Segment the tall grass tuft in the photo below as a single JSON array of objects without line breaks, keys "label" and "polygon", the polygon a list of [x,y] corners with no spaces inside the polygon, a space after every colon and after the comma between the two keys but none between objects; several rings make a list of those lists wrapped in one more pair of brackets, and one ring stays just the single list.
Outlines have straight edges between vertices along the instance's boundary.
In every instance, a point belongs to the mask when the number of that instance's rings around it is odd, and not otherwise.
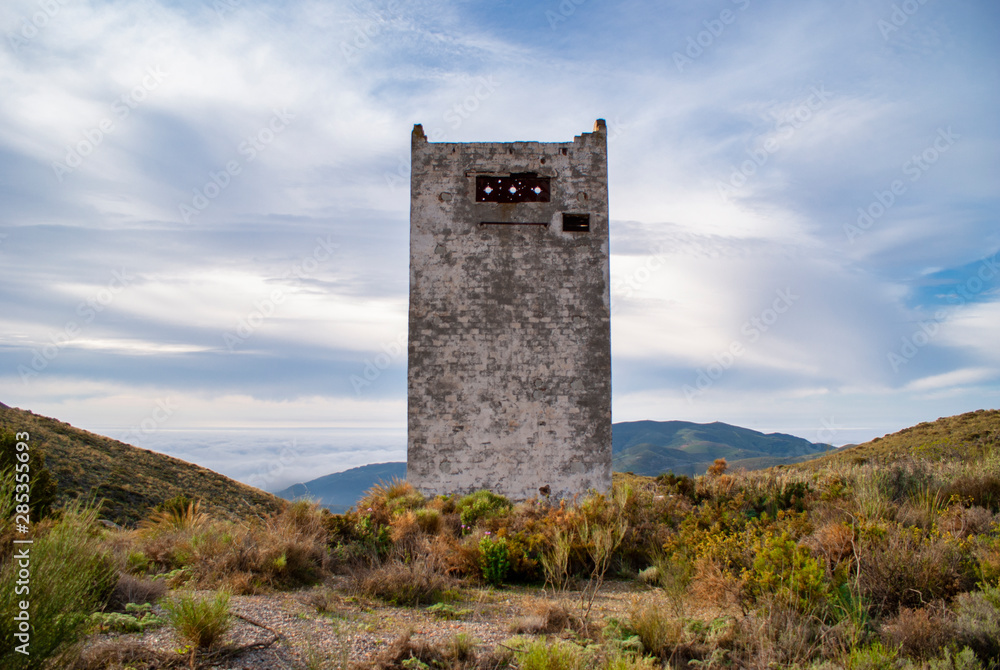
[{"label": "tall grass tuft", "polygon": [[174,627],[179,638],[194,650],[209,648],[221,639],[230,628],[232,619],[229,607],[230,595],[223,590],[210,597],[198,598],[192,594],[184,594],[175,599],[167,601],[163,605],[169,623]]}]

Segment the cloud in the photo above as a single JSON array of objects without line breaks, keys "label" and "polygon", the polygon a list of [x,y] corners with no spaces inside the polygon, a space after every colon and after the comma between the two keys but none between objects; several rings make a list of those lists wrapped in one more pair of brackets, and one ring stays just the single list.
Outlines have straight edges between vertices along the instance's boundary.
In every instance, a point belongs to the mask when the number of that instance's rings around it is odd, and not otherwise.
[{"label": "cloud", "polygon": [[[967,285],[997,250],[997,88],[988,84],[998,48],[988,30],[998,10],[984,3],[928,4],[891,31],[892,1],[848,7],[738,0],[712,6],[687,3],[458,3],[147,0],[64,2],[35,26],[36,0],[11,0],[0,11],[6,42],[0,53],[0,311],[0,369],[8,402],[91,425],[132,425],[142,413],[125,398],[183,397],[187,425],[300,424],[350,420],[402,426],[406,361],[396,348],[407,327],[409,131],[417,121],[435,138],[450,141],[568,140],[603,116],[609,125],[615,417],[726,420],[816,433],[832,415],[852,437],[915,423],[938,409],[960,412],[1000,396],[993,334],[998,326],[996,280]],[[682,390],[717,368],[721,374],[691,399]]]}]

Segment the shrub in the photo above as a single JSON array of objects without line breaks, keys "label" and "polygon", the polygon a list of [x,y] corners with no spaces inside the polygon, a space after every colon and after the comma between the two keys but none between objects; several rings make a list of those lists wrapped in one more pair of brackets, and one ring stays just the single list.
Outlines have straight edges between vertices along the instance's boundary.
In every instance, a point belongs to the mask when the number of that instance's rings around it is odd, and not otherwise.
[{"label": "shrub", "polygon": [[530,606],[528,615],[517,618],[511,623],[511,632],[518,634],[531,634],[535,635],[548,634],[558,634],[568,629],[581,633],[585,628],[584,623],[568,611],[565,606],[557,602],[544,600],[537,602]]},{"label": "shrub", "polygon": [[853,483],[854,501],[864,520],[873,521],[886,518],[892,508],[888,491],[890,484],[889,479],[882,470],[867,468],[856,474]]},{"label": "shrub", "polygon": [[140,522],[140,528],[153,535],[171,531],[195,530],[205,525],[209,520],[209,516],[201,511],[200,501],[190,501],[184,496],[178,496],[163,503],[146,518]]},{"label": "shrub", "polygon": [[728,470],[728,464],[725,458],[719,458],[714,460],[713,464],[707,468],[707,474],[710,476],[717,477],[722,475]]},{"label": "shrub", "polygon": [[659,475],[656,479],[657,483],[668,488],[672,492],[680,496],[687,497],[695,501],[695,482],[691,477],[684,475],[679,476],[675,475],[671,472]]},{"label": "shrub", "polygon": [[568,533],[561,530],[556,530],[550,546],[541,553],[540,559],[545,576],[545,583],[550,584],[558,591],[564,591],[568,586],[570,578],[569,569],[569,562],[572,545],[572,536]]},{"label": "shrub", "polygon": [[187,568],[194,585],[206,587],[224,586],[236,594],[255,593],[274,588],[289,588],[317,582],[328,561],[326,514],[313,503],[302,501],[287,506],[281,511],[263,519],[255,519],[247,525],[237,525],[227,521],[202,521],[177,527],[168,517],[147,526],[137,534],[139,548],[152,564],[164,570]]},{"label": "shrub", "polygon": [[231,616],[229,608],[229,594],[221,590],[212,597],[198,598],[192,594],[185,594],[173,600],[165,602],[163,606],[169,623],[174,627],[179,638],[196,650],[210,647],[222,638],[231,626]]},{"label": "shrub", "polygon": [[955,632],[951,621],[940,608],[923,607],[918,609],[903,608],[883,625],[881,633],[882,640],[890,647],[895,647],[904,655],[917,658],[928,659],[934,656],[953,639]]},{"label": "shrub", "polygon": [[634,653],[630,653],[612,649],[609,653],[602,670],[653,670],[657,667],[656,663],[656,659],[639,655]]},{"label": "shrub", "polygon": [[731,654],[735,667],[772,668],[790,668],[803,666],[818,656],[827,638],[831,636],[831,628],[815,615],[803,612],[785,602],[775,601],[761,602],[756,609],[738,621],[731,644],[733,648]]},{"label": "shrub", "polygon": [[426,535],[418,522],[416,514],[412,511],[404,511],[393,518],[389,526],[389,533],[392,544],[391,554],[398,558],[405,560],[411,560],[422,554],[427,554],[427,540]]},{"label": "shrub", "polygon": [[426,499],[416,488],[404,480],[394,477],[388,483],[381,481],[366,492],[357,505],[357,509],[371,515],[377,524],[388,524],[394,516],[401,513],[418,509],[424,506]]},{"label": "shrub", "polygon": [[871,604],[871,613],[876,616],[891,616],[901,607],[919,607],[922,603],[940,599],[948,599],[971,588],[975,582],[975,564],[963,544],[949,536],[926,535],[917,527],[906,528],[894,523],[875,526],[866,526],[861,529],[858,554],[860,566],[856,567],[860,592]]},{"label": "shrub", "polygon": [[955,623],[956,635],[960,643],[969,647],[984,661],[1000,658],[1000,585],[996,586],[986,586],[980,591],[960,594],[956,599],[955,606],[956,616]]},{"label": "shrub", "polygon": [[138,605],[130,602],[126,607],[124,612],[99,612],[91,615],[91,623],[99,632],[136,633],[141,633],[148,629],[155,628],[163,625],[167,621],[156,615],[152,610],[152,605],[148,604]]},{"label": "shrub", "polygon": [[596,654],[573,643],[560,640],[553,640],[549,642],[544,639],[539,639],[528,642],[521,641],[517,645],[515,654],[519,663],[520,670],[590,670],[595,663]]},{"label": "shrub", "polygon": [[[977,659],[976,654],[967,647],[953,655],[949,649],[945,649],[943,657],[931,660],[927,666],[927,670],[982,670],[983,666]],[[993,664],[997,659],[993,659]],[[995,665],[989,667],[995,667]]]},{"label": "shrub", "polygon": [[457,620],[472,613],[473,610],[457,608],[447,603],[440,602],[436,604],[428,607],[425,610],[430,614],[439,619],[448,620]]},{"label": "shrub", "polygon": [[805,547],[799,545],[784,532],[780,535],[772,536],[764,540],[753,563],[753,568],[749,575],[750,592],[757,598],[765,597],[772,598],[807,613],[823,608],[830,594],[824,570]]},{"label": "shrub", "polygon": [[1000,475],[982,473],[984,474],[969,474],[958,477],[949,483],[945,490],[947,496],[956,496],[961,499],[966,500],[973,505],[983,507],[995,512],[1000,511]]},{"label": "shrub", "polygon": [[878,641],[868,646],[851,649],[846,660],[846,670],[890,670],[898,667],[896,661],[898,654],[895,648],[885,646]]},{"label": "shrub", "polygon": [[477,641],[465,634],[459,634],[446,640],[440,645],[421,640],[413,641],[411,630],[395,640],[382,651],[370,664],[365,666],[380,670],[443,668],[454,670],[483,667],[495,668],[502,667],[500,663],[489,657],[477,658],[476,647]]},{"label": "shrub", "polygon": [[654,601],[647,600],[633,603],[628,619],[628,628],[637,635],[646,651],[657,656],[665,657],[671,653],[675,647],[683,642],[684,634],[684,626],[681,621],[671,616]]},{"label": "shrub", "polygon": [[484,578],[487,583],[496,586],[502,585],[510,569],[507,540],[503,538],[493,538],[487,533],[479,543],[480,557],[480,567]]},{"label": "shrub", "polygon": [[488,520],[507,513],[514,505],[505,497],[484,489],[465,496],[459,500],[456,506],[456,510],[460,515],[462,524],[469,528],[475,526],[478,522]]},{"label": "shrub", "polygon": [[415,519],[421,530],[428,535],[435,535],[442,529],[442,523],[441,512],[436,509],[426,508],[422,508],[415,511]]},{"label": "shrub", "polygon": [[402,561],[394,560],[373,568],[360,570],[352,579],[354,590],[364,596],[377,598],[397,605],[408,606],[428,605],[442,600],[446,591],[454,585],[454,580],[435,570],[425,562],[402,563]]},{"label": "shrub", "polygon": [[125,611],[130,604],[156,603],[167,591],[167,586],[164,582],[140,578],[127,573],[120,573],[106,605],[107,610],[119,612]]},{"label": "shrub", "polygon": [[9,559],[0,568],[0,636],[6,643],[0,654],[0,668],[33,668],[40,667],[59,655],[81,638],[90,615],[101,607],[114,584],[115,572],[112,559],[99,545],[96,507],[73,505],[64,511],[60,520],[47,530],[39,530],[30,549],[31,588],[29,613],[31,626],[30,657],[16,652],[18,624],[13,617],[25,595],[16,593],[19,568],[17,560]]}]

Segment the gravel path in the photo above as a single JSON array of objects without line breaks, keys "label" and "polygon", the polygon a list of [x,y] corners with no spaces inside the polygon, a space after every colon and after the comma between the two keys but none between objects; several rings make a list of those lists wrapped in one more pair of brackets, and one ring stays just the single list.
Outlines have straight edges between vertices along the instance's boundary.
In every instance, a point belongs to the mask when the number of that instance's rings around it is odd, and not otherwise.
[{"label": "gravel path", "polygon": [[[424,607],[404,608],[349,597],[327,585],[291,593],[232,597],[229,608],[237,616],[223,643],[232,646],[261,645],[211,664],[199,666],[224,670],[276,670],[309,668],[368,667],[382,650],[409,631],[415,641],[422,640],[439,644],[463,633],[475,640],[479,649],[490,650],[514,635],[511,625],[518,620],[528,620],[548,603],[559,602],[570,612],[579,613],[578,593],[569,592],[557,598],[547,597],[537,588],[512,587],[498,590],[486,588],[464,588],[461,599],[446,605],[453,619],[445,619]],[[168,625],[137,634],[93,636],[86,646],[91,650],[107,645],[129,646],[153,651],[162,657],[178,658],[181,645]],[[595,603],[590,619],[600,620],[608,616],[624,617],[632,600],[644,590],[634,583],[607,583]]]}]

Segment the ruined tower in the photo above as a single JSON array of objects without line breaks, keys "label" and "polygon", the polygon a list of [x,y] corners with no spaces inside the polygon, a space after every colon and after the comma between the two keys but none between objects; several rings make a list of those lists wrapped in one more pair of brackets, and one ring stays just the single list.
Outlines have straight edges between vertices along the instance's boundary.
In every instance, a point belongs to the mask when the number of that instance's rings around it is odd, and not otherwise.
[{"label": "ruined tower", "polygon": [[408,480],[425,494],[466,493],[484,487],[517,500],[535,497],[543,486],[558,498],[592,489],[611,489],[611,394],[607,158],[605,121],[597,120],[592,133],[583,133],[570,142],[429,143],[419,124],[412,132],[408,381]]}]

